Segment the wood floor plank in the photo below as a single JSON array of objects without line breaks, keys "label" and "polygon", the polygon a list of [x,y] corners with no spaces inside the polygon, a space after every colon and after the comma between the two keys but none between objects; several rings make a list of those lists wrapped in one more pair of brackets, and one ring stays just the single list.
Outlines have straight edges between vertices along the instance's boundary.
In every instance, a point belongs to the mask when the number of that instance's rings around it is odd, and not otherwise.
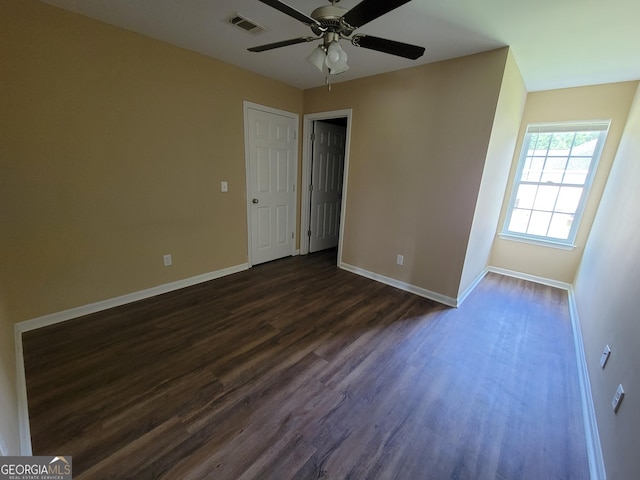
[{"label": "wood floor plank", "polygon": [[347,479],[585,479],[589,474],[566,291],[489,273],[459,309],[453,309],[335,268],[335,250],[267,263],[234,275],[23,334],[23,344],[34,455],[73,455],[74,477],[80,479]]}]

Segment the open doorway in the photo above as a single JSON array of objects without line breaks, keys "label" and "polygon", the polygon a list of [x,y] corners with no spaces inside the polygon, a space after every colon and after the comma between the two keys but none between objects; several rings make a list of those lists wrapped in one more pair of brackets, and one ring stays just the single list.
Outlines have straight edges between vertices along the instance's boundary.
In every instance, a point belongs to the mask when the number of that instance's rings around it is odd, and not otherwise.
[{"label": "open doorway", "polygon": [[351,109],[305,115],[304,122],[302,181],[301,232],[300,253],[305,254],[338,247],[338,265],[341,258],[342,234],[345,217],[346,193],[351,125]]}]

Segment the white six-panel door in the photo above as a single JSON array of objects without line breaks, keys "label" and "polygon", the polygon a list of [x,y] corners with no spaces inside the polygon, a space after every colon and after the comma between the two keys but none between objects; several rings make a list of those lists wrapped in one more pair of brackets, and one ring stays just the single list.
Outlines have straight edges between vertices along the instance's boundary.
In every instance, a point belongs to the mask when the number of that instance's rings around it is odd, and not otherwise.
[{"label": "white six-panel door", "polygon": [[337,246],[339,238],[341,200],[342,196],[346,132],[345,127],[316,120],[314,128],[314,135],[312,161],[310,228],[310,253]]},{"label": "white six-panel door", "polygon": [[248,186],[248,199],[249,203],[251,264],[257,264],[292,255],[294,251],[295,239],[295,210],[296,200],[295,196],[296,138],[296,118],[255,109],[247,108]]}]

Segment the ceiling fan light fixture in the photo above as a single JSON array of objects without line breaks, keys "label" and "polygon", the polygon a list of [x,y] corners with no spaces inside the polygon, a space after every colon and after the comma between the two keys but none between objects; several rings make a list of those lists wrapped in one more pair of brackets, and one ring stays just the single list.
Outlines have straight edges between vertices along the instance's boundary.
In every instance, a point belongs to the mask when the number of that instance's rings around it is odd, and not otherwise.
[{"label": "ceiling fan light fixture", "polygon": [[305,59],[310,63],[317,68],[320,72],[324,72],[325,60],[327,55],[326,54],[323,46],[321,45],[312,50],[311,54]]},{"label": "ceiling fan light fixture", "polygon": [[332,75],[336,75],[347,71],[350,67],[345,62],[344,64],[337,66],[333,68],[329,69],[329,74]]},{"label": "ceiling fan light fixture", "polygon": [[325,61],[326,66],[329,68],[329,73],[333,75],[345,72],[350,68],[347,64],[348,57],[346,53],[340,45],[338,40],[333,40],[328,46]]}]

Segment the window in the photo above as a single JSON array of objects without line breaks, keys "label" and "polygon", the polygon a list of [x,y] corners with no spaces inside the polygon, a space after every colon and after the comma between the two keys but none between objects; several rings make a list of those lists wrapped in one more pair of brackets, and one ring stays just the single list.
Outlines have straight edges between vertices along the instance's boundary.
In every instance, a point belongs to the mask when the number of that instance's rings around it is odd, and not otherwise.
[{"label": "window", "polygon": [[511,197],[502,235],[562,246],[572,246],[586,201],[588,193],[606,137],[610,121],[577,124],[542,124],[528,125],[514,181],[513,193]]}]

